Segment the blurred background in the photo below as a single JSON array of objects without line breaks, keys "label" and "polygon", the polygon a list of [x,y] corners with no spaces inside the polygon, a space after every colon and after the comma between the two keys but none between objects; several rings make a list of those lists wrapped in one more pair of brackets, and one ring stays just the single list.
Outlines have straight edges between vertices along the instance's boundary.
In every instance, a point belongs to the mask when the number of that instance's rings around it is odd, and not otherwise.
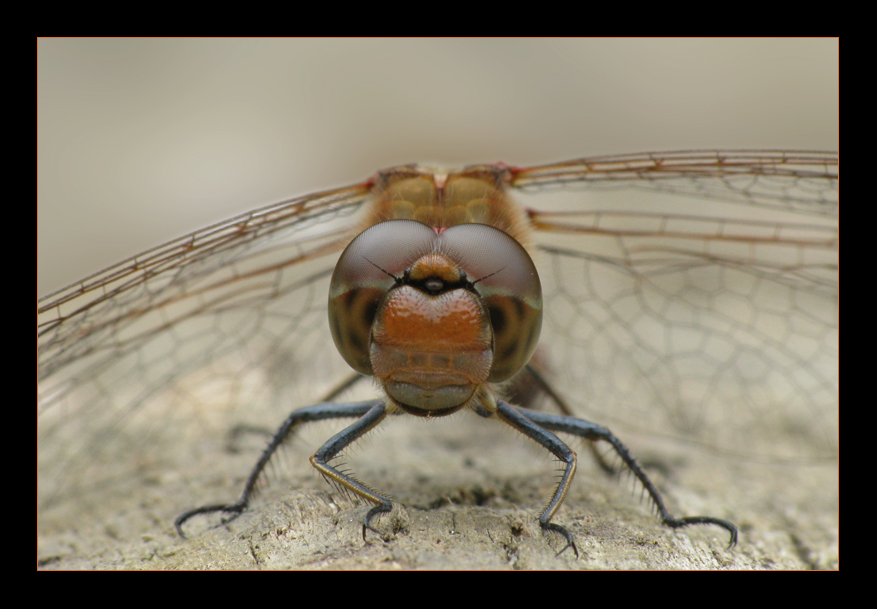
[{"label": "blurred background", "polygon": [[454,165],[502,161],[520,166],[596,155],[694,148],[838,149],[838,41],[834,39],[602,39],[254,40],[226,39],[42,39],[38,41],[38,296],[45,295],[146,249],[228,217],[288,197],[362,181],[378,169],[415,161]]}]

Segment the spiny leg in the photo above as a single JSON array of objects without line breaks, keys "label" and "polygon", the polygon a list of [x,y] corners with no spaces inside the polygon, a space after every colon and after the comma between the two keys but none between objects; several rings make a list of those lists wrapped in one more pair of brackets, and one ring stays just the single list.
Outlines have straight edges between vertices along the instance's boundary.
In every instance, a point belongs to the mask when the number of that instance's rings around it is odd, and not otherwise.
[{"label": "spiny leg", "polygon": [[[238,424],[229,431],[227,442],[227,449],[231,452],[239,452],[238,445],[241,438],[250,435],[263,436],[269,438],[273,438],[276,433],[270,428],[259,426],[244,424]],[[358,374],[352,374],[334,387],[319,400],[319,404],[330,403],[342,393],[368,377]]]},{"label": "spiny leg", "polygon": [[328,463],[350,444],[381,422],[387,414],[387,408],[383,402],[379,401],[352,425],[337,434],[322,446],[310,459],[311,464],[329,481],[337,484],[376,504],[367,513],[363,520],[362,536],[365,541],[367,529],[379,534],[381,533],[370,525],[370,521],[378,514],[392,511],[392,503],[390,499],[382,495],[350,476],[339,471]]},{"label": "spiny leg", "polygon": [[657,489],[623,443],[606,428],[574,417],[554,415],[519,409],[520,414],[543,428],[572,434],[593,441],[601,440],[609,443],[625,464],[641,483],[655,505],[664,524],[674,529],[696,524],[712,524],[723,528],[730,533],[729,549],[737,544],[738,528],[729,521],[707,516],[699,516],[676,518],[668,511],[660,494]]},{"label": "spiny leg", "polygon": [[314,421],[342,418],[362,417],[378,406],[383,407],[383,400],[373,400],[369,401],[343,404],[327,403],[318,404],[293,411],[275,433],[250,473],[240,496],[234,503],[208,505],[190,510],[180,515],[175,521],[175,527],[179,535],[186,538],[182,528],[183,524],[196,515],[220,512],[231,515],[223,523],[229,522],[239,516],[247,507],[255,491],[257,483],[266,466],[277,450],[301,424]]},{"label": "spiny leg", "polygon": [[[556,392],[540,370],[529,362],[525,367],[526,371],[537,385],[560,410],[564,415],[575,418],[575,412],[560,395]],[[608,474],[613,474],[617,473],[616,469],[606,460],[604,455],[597,449],[595,441],[588,441],[587,446],[595,460],[601,469]]]},{"label": "spiny leg", "polygon": [[559,556],[567,549],[571,547],[578,558],[578,551],[572,535],[565,527],[551,522],[552,518],[562,503],[575,473],[577,464],[575,452],[556,436],[524,415],[528,411],[510,405],[500,399],[497,403],[497,413],[499,418],[525,435],[533,439],[551,452],[565,464],[564,471],[548,504],[539,519],[540,525],[543,529],[555,532],[563,536],[567,544],[558,552]]}]

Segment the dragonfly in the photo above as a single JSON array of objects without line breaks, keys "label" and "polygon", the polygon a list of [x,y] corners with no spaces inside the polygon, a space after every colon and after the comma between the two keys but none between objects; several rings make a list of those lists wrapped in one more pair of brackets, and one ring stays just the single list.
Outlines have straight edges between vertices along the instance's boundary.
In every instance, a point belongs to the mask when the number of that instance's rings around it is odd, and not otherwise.
[{"label": "dragonfly", "polygon": [[[775,151],[689,151],[596,157],[524,168],[495,164],[468,169],[491,172],[521,203],[503,203],[500,220],[481,202],[482,221],[514,236],[531,255],[540,277],[544,311],[541,338],[521,358],[538,383],[524,383],[518,399],[538,409],[554,407],[635,437],[652,437],[731,458],[796,463],[833,461],[837,453],[837,157],[834,153]],[[327,304],[334,267],[345,248],[370,226],[411,214],[403,203],[381,208],[377,196],[390,176],[426,171],[418,165],[384,171],[359,184],[290,199],[205,228],[116,265],[39,300],[38,329],[39,517],[43,530],[73,530],[114,496],[135,496],[144,485],[168,486],[195,463],[215,460],[216,441],[238,424],[275,425],[293,409],[333,400],[355,385],[375,393],[376,387],[355,381],[369,370],[351,371],[349,355],[334,349]],[[374,272],[392,275],[379,264],[369,264]],[[538,414],[533,420],[548,422],[553,415]],[[572,541],[567,529],[550,529]],[[557,494],[546,511],[557,511]]]}]

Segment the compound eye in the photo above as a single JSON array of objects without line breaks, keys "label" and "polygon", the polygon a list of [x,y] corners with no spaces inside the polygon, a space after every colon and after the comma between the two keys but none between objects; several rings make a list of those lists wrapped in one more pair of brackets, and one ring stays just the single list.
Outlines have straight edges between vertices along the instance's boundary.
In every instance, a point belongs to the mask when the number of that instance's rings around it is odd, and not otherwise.
[{"label": "compound eye", "polygon": [[402,277],[406,269],[423,255],[432,251],[436,233],[430,228],[418,222],[409,220],[395,220],[377,224],[365,230],[350,243],[339,258],[331,280],[329,298],[329,313],[330,327],[335,344],[345,361],[358,372],[367,375],[373,374],[369,355],[369,344],[372,324],[379,305],[385,294],[394,286],[396,277]]},{"label": "compound eye", "polygon": [[329,298],[330,329],[337,348],[349,365],[362,374],[374,374],[370,360],[371,328],[382,299],[416,262],[428,254],[440,254],[451,260],[471,283],[489,312],[493,335],[494,362],[488,378],[488,382],[501,382],[511,377],[528,362],[538,342],[542,317],[541,286],[536,268],[526,250],[514,239],[502,231],[484,224],[464,224],[450,227],[439,234],[430,227],[412,220],[392,220],[372,226],[355,238],[342,253],[332,277]]},{"label": "compound eye", "polygon": [[542,314],[541,285],[536,267],[526,250],[515,240],[504,232],[487,225],[477,224],[465,224],[452,227],[441,234],[439,250],[454,260],[471,280],[489,312],[494,339],[494,359],[488,382],[501,382],[509,379],[528,363],[536,347],[541,332]]}]

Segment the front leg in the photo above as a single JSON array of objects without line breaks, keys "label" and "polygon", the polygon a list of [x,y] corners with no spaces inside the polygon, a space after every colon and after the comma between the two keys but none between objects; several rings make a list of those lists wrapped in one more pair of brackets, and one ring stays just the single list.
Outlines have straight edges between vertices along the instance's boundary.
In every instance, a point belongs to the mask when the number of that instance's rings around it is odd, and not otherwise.
[{"label": "front leg", "polygon": [[623,443],[606,428],[574,417],[554,415],[521,409],[517,409],[525,418],[546,429],[568,433],[593,441],[607,441],[625,464],[642,484],[656,508],[664,524],[674,529],[692,525],[712,524],[723,528],[730,533],[729,549],[737,544],[738,528],[729,521],[708,516],[674,517],[665,506],[663,499],[657,489]]},{"label": "front leg", "polygon": [[[239,498],[231,503],[207,505],[187,511],[176,519],[175,527],[179,535],[185,539],[183,526],[188,520],[197,515],[220,513],[227,515],[223,523],[233,520],[246,510],[256,490],[258,482],[265,468],[280,446],[291,437],[300,426],[309,422],[341,418],[362,417],[358,422],[331,440],[322,450],[326,448],[334,440],[357,425],[379,407],[383,409],[383,399],[363,402],[341,404],[333,403],[322,403],[293,411],[275,433],[250,473]],[[359,436],[355,436],[337,450],[339,450]],[[359,435],[366,432],[366,428]]]},{"label": "front leg", "polygon": [[500,419],[539,443],[565,463],[565,468],[551,499],[540,517],[540,526],[545,530],[556,532],[565,538],[566,544],[557,555],[562,554],[566,549],[571,547],[578,558],[578,551],[571,533],[563,526],[550,522],[563,501],[576,470],[577,460],[575,452],[555,435],[532,421],[529,417],[523,415],[528,411],[510,405],[502,400],[498,400],[496,411]]},{"label": "front leg", "polygon": [[390,512],[392,508],[392,503],[390,499],[380,494],[351,476],[341,472],[329,464],[341,451],[381,422],[387,414],[387,409],[385,403],[381,402],[372,407],[366,414],[352,425],[337,434],[322,446],[310,459],[311,464],[330,482],[338,485],[342,488],[353,492],[377,505],[371,508],[364,517],[362,535],[365,541],[367,529],[376,533],[381,534],[370,525],[371,520],[380,513]]}]

